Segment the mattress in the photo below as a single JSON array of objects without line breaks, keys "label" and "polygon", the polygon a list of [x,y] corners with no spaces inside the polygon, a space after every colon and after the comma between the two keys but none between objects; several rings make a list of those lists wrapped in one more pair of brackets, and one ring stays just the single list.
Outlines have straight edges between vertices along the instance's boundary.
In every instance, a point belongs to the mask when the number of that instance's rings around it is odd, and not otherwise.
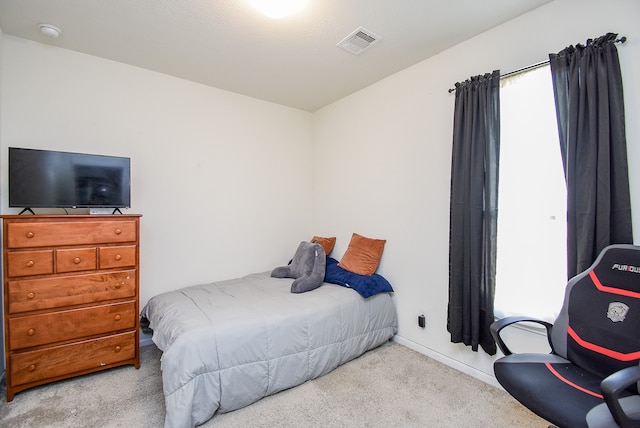
[{"label": "mattress", "polygon": [[189,287],[155,296],[143,308],[142,315],[149,320],[154,342],[163,353],[161,364],[166,410],[165,427],[191,427],[205,422],[217,412],[228,412],[248,405],[264,397],[324,375],[337,367],[386,342],[397,333],[396,310],[389,293],[381,293],[365,298],[350,288],[328,283],[312,291],[296,294],[290,292],[292,279],[270,277],[270,271],[235,279]]}]

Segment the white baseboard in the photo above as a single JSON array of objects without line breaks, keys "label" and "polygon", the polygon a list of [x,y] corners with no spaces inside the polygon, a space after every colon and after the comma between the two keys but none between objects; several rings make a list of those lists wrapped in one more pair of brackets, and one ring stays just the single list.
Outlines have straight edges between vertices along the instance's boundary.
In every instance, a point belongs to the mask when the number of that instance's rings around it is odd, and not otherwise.
[{"label": "white baseboard", "polygon": [[457,370],[498,388],[503,389],[503,388],[495,378],[495,377],[475,368],[462,363],[447,356],[402,337],[395,335],[393,341],[442,363],[447,365]]},{"label": "white baseboard", "polygon": [[142,347],[154,344],[151,338],[149,337],[142,337],[141,335],[140,342],[140,347]]},{"label": "white baseboard", "polygon": [[145,334],[140,328],[140,333],[139,338],[140,336],[139,343],[140,347],[142,347],[154,344],[152,340],[152,334]]}]

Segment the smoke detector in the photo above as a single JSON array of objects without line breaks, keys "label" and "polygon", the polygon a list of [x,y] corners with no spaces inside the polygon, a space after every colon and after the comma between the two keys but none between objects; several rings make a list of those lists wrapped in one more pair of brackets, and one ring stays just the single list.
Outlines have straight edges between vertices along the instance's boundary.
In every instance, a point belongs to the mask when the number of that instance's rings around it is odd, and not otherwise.
[{"label": "smoke detector", "polygon": [[358,55],[369,47],[378,42],[381,38],[373,33],[361,27],[359,27],[336,45],[340,48],[354,55]]},{"label": "smoke detector", "polygon": [[39,26],[40,32],[44,35],[50,38],[55,38],[59,37],[61,33],[60,29],[50,24],[42,23],[40,23]]}]

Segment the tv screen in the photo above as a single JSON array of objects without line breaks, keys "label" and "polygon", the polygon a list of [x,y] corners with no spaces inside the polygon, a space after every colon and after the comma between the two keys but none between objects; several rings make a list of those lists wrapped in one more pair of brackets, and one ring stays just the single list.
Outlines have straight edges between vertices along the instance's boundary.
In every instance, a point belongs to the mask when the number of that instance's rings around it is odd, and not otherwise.
[{"label": "tv screen", "polygon": [[121,157],[9,147],[8,155],[9,185],[9,207],[36,208],[123,208],[130,207],[130,158]]}]

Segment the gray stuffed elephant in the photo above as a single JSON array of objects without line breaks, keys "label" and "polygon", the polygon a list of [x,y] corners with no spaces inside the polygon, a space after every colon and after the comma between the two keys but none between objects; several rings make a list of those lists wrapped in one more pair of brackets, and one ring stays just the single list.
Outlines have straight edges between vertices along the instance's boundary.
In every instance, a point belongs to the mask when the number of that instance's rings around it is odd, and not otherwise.
[{"label": "gray stuffed elephant", "polygon": [[291,288],[291,293],[301,293],[312,290],[319,287],[324,280],[326,264],[326,257],[324,249],[320,244],[303,241],[299,244],[291,263],[286,266],[276,267],[271,273],[271,277],[280,278],[294,278]]}]

